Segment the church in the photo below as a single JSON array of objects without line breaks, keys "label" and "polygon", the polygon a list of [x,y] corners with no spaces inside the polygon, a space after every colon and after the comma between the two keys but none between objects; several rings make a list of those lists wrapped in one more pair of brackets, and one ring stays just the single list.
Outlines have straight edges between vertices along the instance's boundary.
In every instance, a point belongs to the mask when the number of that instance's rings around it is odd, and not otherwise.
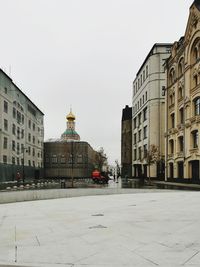
[{"label": "church", "polygon": [[44,144],[44,166],[45,178],[84,178],[91,177],[92,172],[98,164],[99,153],[92,148],[89,143],[84,141],[80,141],[80,137],[75,128],[75,116],[70,109],[70,113],[66,117],[67,125],[66,129],[62,135],[60,139],[51,139],[47,140]]}]

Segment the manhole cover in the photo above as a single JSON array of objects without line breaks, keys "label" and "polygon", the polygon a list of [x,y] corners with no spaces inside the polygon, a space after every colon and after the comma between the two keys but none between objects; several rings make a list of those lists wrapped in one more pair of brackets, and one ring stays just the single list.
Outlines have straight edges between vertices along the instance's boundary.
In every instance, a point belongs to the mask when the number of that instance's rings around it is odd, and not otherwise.
[{"label": "manhole cover", "polygon": [[103,229],[108,227],[101,225],[95,225],[97,226],[92,226],[88,228],[90,229]]}]

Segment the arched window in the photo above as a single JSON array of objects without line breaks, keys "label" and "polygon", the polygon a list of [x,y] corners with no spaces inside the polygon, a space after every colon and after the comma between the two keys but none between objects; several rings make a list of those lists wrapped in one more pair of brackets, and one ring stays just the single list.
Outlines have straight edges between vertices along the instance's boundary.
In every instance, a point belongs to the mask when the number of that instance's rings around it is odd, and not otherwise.
[{"label": "arched window", "polygon": [[194,100],[194,104],[195,116],[198,115],[200,115],[200,97],[199,97]]},{"label": "arched window", "polygon": [[171,154],[175,153],[174,152],[174,140],[172,139],[173,140],[169,140],[170,155]]},{"label": "arched window", "polygon": [[191,132],[192,138],[192,143],[193,147],[192,145],[193,148],[198,148],[198,141],[199,137],[198,134],[198,130],[193,130],[195,131]]},{"label": "arched window", "polygon": [[191,55],[190,53],[191,60],[191,64],[195,64],[199,58],[199,43],[200,39],[198,37],[194,42],[191,49]]},{"label": "arched window", "polygon": [[178,99],[181,99],[183,96],[183,91],[182,87],[179,87],[178,92]]},{"label": "arched window", "polygon": [[171,70],[169,74],[169,83],[170,85],[174,83],[175,79],[175,72],[174,68],[172,69]]},{"label": "arched window", "polygon": [[179,77],[183,74],[184,70],[184,60],[182,57],[180,61],[179,60],[178,69],[178,75]]}]

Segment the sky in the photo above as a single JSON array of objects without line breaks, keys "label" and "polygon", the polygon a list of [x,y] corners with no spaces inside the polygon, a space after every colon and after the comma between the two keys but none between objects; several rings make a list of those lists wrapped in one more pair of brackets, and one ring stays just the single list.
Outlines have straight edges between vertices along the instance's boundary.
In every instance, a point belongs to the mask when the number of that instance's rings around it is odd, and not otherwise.
[{"label": "sky", "polygon": [[45,141],[49,138],[59,138],[66,128],[66,115],[70,112],[70,105],[76,117],[76,130],[79,134],[82,141],[87,141],[96,151],[102,146],[107,155],[109,163],[113,164],[116,159],[120,162],[121,148],[121,125],[122,109],[127,105],[131,106],[132,96],[132,83],[147,54],[155,43],[172,43],[184,35],[189,13],[189,8],[193,2],[192,0],[153,0],[149,1],[123,0],[0,0],[1,11],[0,22],[1,27],[0,50],[0,67],[12,78],[14,83],[32,100],[45,115],[44,119]]}]

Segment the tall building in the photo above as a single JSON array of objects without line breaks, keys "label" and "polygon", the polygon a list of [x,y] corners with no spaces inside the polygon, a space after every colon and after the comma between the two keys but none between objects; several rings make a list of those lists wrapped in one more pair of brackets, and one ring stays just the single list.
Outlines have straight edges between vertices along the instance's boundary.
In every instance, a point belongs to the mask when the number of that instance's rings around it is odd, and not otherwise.
[{"label": "tall building", "polygon": [[[164,68],[165,61],[170,55],[172,45],[167,43],[158,43],[153,46],[139,70],[133,83],[132,115],[132,166],[133,166],[132,173],[133,177],[139,177],[143,176],[146,177],[150,174],[151,177],[164,176],[164,164],[163,160],[164,156],[164,139],[165,117],[165,98],[163,92],[166,85],[166,74]],[[152,147],[156,148],[160,157],[159,164],[151,164],[150,171],[148,167],[147,169],[149,154],[150,156]]]},{"label": "tall building", "polygon": [[121,131],[121,176],[124,177],[129,176],[127,177],[132,177],[132,107],[130,107],[127,105],[126,105],[122,112]]},{"label": "tall building", "polygon": [[19,172],[22,178],[38,178],[42,175],[43,165],[43,142],[44,136],[43,117],[44,115],[32,101],[16,86],[12,80],[4,71],[0,69],[0,181],[13,180],[16,178],[16,173]]},{"label": "tall building", "polygon": [[199,181],[200,177],[200,146],[199,142],[200,120],[200,0],[195,0],[190,8],[189,16],[186,28],[185,34],[179,41],[174,43],[172,49],[172,53],[166,64],[167,72],[166,105],[166,131],[165,135],[166,139],[166,180],[175,179],[188,179],[191,181]]},{"label": "tall building", "polygon": [[62,134],[60,139],[51,139],[47,140],[44,144],[45,166],[45,178],[78,178],[91,177],[92,172],[98,164],[99,153],[94,150],[87,142],[80,141],[80,137],[75,130],[75,115],[71,112],[66,116],[67,122],[67,127],[66,131]]}]

